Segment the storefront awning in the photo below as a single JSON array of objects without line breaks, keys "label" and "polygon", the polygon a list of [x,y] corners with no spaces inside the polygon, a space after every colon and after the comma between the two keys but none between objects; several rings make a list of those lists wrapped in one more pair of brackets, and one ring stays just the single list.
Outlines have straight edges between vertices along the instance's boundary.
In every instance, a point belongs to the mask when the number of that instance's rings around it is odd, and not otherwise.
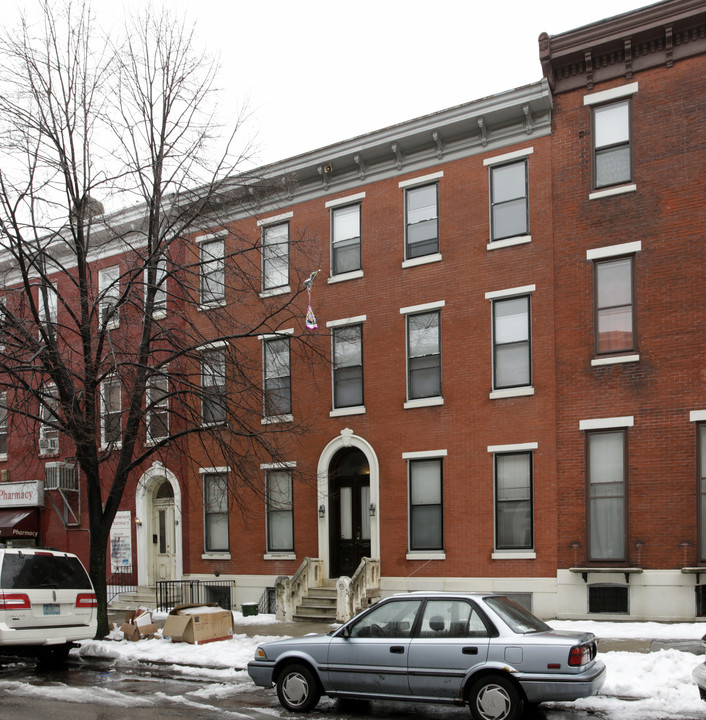
[{"label": "storefront awning", "polygon": [[11,509],[0,510],[0,539],[20,539],[24,538],[31,539],[37,538],[39,534],[39,515],[37,509],[33,508],[31,509]]}]

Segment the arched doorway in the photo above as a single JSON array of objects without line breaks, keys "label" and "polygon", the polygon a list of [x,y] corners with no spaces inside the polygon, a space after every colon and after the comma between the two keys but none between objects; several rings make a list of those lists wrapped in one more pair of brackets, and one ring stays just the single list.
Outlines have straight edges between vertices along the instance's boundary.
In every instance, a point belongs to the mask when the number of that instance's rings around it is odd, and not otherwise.
[{"label": "arched doorway", "polygon": [[331,575],[335,577],[353,575],[363,557],[370,557],[371,543],[370,504],[370,467],[366,456],[360,449],[351,447],[338,451],[331,462],[329,474],[329,526]]},{"label": "arched doorway", "polygon": [[152,520],[152,542],[151,565],[153,570],[154,581],[174,580],[176,576],[176,549],[174,495],[170,482],[165,479],[155,490],[152,502],[153,513]]},{"label": "arched doorway", "polygon": [[181,506],[181,490],[177,477],[160,462],[156,461],[142,476],[137,485],[135,501],[135,516],[137,552],[138,585],[153,587],[158,580],[182,579],[183,554],[181,524],[182,517]]}]

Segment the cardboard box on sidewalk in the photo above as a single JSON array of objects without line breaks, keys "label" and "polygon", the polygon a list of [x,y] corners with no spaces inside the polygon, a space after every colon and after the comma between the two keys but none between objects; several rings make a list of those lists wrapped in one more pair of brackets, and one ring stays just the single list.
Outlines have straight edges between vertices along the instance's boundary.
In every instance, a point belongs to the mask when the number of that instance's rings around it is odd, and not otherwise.
[{"label": "cardboard box on sidewalk", "polygon": [[233,619],[231,611],[222,609],[216,604],[185,604],[176,606],[168,615],[163,630],[163,637],[171,637],[172,642],[185,642],[193,644],[199,644],[233,638]]},{"label": "cardboard box on sidewalk", "polygon": [[130,611],[126,613],[124,623],[119,627],[123,633],[126,640],[135,641],[146,638],[152,638],[158,629],[158,626],[152,622],[152,617],[151,612],[139,609],[135,611]]}]

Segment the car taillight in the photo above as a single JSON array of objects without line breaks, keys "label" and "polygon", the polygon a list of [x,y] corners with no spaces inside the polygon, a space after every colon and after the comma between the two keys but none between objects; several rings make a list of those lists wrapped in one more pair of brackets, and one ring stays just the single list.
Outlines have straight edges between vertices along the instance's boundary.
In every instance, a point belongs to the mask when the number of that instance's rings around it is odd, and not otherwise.
[{"label": "car taillight", "polygon": [[97,596],[93,593],[82,593],[77,595],[76,602],[76,608],[93,608],[97,607]]},{"label": "car taillight", "polygon": [[29,597],[25,594],[15,594],[0,592],[0,610],[6,610],[29,609],[31,608]]},{"label": "car taillight", "polygon": [[586,664],[592,660],[595,655],[595,646],[591,643],[583,645],[575,646],[571,648],[568,662],[569,666],[578,667]]}]

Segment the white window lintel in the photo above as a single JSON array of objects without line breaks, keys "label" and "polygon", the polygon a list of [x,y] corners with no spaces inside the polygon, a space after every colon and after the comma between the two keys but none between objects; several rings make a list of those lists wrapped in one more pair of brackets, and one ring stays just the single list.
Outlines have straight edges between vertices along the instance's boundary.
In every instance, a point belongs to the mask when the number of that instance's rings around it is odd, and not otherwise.
[{"label": "white window lintel", "polygon": [[279,330],[273,333],[258,335],[258,339],[262,341],[277,339],[283,337],[289,336],[294,334],[294,328]]},{"label": "white window lintel", "polygon": [[266,218],[257,221],[257,226],[259,227],[272,225],[280,223],[292,218],[294,213],[290,211]]},{"label": "white window lintel", "polygon": [[595,430],[628,427],[632,427],[634,424],[634,416],[624,416],[620,417],[615,417],[579,420],[579,430]]},{"label": "white window lintel", "polygon": [[345,326],[350,325],[358,324],[367,321],[367,316],[365,315],[358,316],[329,321],[326,323],[326,327],[332,328]]},{"label": "white window lintel", "polygon": [[423,451],[403,452],[401,457],[404,459],[419,459],[445,457],[448,453],[447,449],[442,449],[438,450]]},{"label": "white window lintel", "polygon": [[445,300],[440,301],[417,305],[404,307],[400,309],[400,314],[404,315],[429,311],[439,309],[445,307]]},{"label": "white window lintel", "polygon": [[260,469],[265,470],[272,470],[291,469],[296,467],[297,465],[296,461],[287,461],[283,462],[264,463],[260,464]]},{"label": "white window lintel", "polygon": [[325,204],[325,208],[332,208],[348,204],[352,204],[365,198],[367,194],[364,192],[360,192],[355,194],[327,201]]},{"label": "white window lintel", "polygon": [[534,450],[538,449],[538,442],[528,442],[526,443],[495,445],[487,446],[487,451],[490,453],[507,453]]},{"label": "white window lintel", "polygon": [[444,171],[439,171],[433,173],[401,181],[397,184],[399,188],[407,188],[432,182],[444,176]]},{"label": "white window lintel", "polygon": [[489,158],[484,159],[483,162],[484,166],[489,166],[506,162],[525,157],[533,153],[534,151],[532,146],[526,148],[514,151]]},{"label": "white window lintel", "polygon": [[533,284],[529,285],[489,292],[485,293],[485,299],[490,300],[508,297],[524,295],[535,291],[537,286]]},{"label": "white window lintel", "polygon": [[586,250],[586,260],[592,260],[617,256],[631,254],[641,251],[641,241],[634,241],[632,242]]},{"label": "white window lintel", "polygon": [[627,85],[617,87],[602,91],[597,92],[584,96],[583,101],[584,105],[595,105],[632,96],[638,91],[638,82],[634,82]]}]

